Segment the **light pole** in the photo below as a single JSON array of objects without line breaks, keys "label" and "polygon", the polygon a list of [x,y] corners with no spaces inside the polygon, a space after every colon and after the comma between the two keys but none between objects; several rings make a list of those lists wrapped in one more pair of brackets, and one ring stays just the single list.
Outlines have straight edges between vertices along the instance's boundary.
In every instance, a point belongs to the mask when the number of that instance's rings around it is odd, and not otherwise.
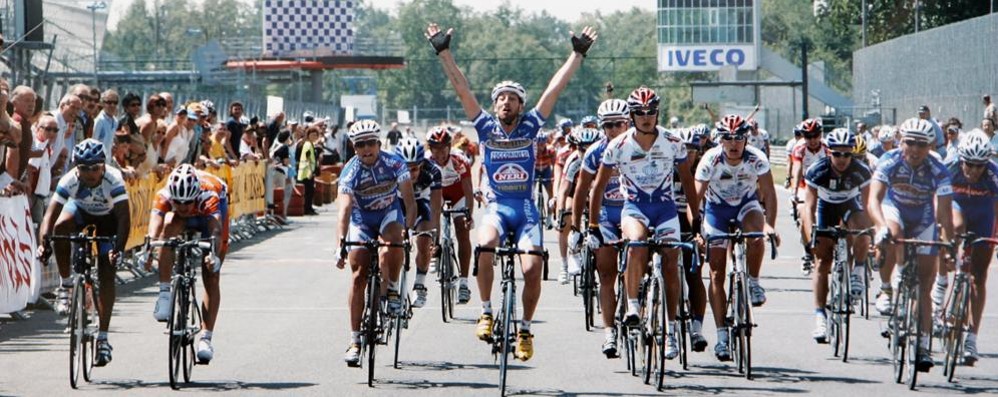
[{"label": "light pole", "polygon": [[107,5],[104,1],[93,1],[85,7],[92,12],[92,22],[93,56],[94,82],[95,86],[98,85],[98,56],[96,38],[96,11],[106,9]]}]

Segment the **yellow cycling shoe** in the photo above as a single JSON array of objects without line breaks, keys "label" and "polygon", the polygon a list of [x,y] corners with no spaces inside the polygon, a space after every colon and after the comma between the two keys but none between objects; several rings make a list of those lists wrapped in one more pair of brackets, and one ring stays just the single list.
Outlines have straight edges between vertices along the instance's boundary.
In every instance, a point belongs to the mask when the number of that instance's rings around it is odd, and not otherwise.
[{"label": "yellow cycling shoe", "polygon": [[491,314],[482,314],[479,319],[477,324],[476,333],[477,338],[482,341],[491,342],[493,322],[493,318]]},{"label": "yellow cycling shoe", "polygon": [[518,335],[515,353],[516,358],[522,361],[527,361],[533,356],[533,347],[532,343],[533,335],[526,331],[521,330]]}]

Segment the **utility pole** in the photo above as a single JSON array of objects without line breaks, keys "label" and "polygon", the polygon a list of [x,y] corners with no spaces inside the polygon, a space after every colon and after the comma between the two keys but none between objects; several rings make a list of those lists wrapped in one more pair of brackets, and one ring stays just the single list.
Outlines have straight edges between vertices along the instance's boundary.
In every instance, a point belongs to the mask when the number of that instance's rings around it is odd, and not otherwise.
[{"label": "utility pole", "polygon": [[921,1],[919,0],[915,0],[914,9],[914,18],[915,16],[914,25],[914,29],[915,33],[918,33],[920,29],[920,19]]},{"label": "utility pole", "polygon": [[866,47],[867,43],[867,39],[866,35],[867,31],[867,0],[862,0],[861,5],[862,10],[861,11],[861,23],[862,27],[861,32],[861,47]]},{"label": "utility pole", "polygon": [[801,60],[801,78],[802,86],[801,84],[802,98],[802,119],[807,119],[809,115],[808,108],[809,101],[808,88],[808,51],[809,43],[807,39],[802,36],[800,40]]},{"label": "utility pole", "polygon": [[103,1],[94,1],[85,7],[92,12],[92,40],[93,62],[93,77],[95,86],[99,85],[98,76],[98,55],[96,37],[96,11],[105,9],[108,5]]}]

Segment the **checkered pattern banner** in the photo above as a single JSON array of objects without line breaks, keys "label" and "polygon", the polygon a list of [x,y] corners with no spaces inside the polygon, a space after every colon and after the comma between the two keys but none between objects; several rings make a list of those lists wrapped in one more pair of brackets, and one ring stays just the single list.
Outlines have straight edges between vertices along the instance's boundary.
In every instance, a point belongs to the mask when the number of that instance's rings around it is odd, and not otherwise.
[{"label": "checkered pattern banner", "polygon": [[351,55],[353,51],[354,36],[353,38],[354,1],[334,0],[264,0],[263,37],[264,55],[279,57],[302,57],[340,55]]}]

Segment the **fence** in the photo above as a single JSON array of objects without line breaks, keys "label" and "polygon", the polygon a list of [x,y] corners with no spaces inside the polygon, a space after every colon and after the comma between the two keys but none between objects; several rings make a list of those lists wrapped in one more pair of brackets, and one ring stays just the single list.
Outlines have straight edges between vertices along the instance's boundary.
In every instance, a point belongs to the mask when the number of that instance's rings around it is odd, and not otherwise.
[{"label": "fence", "polygon": [[[31,226],[30,214],[27,210],[27,201],[22,195],[10,198],[0,198],[0,232],[3,236],[0,246],[0,291],[0,313],[16,312],[23,309],[26,303],[42,300],[39,295],[53,291],[60,283],[57,267],[53,265],[44,266],[33,259],[36,245],[34,240],[35,232]],[[229,218],[231,226],[230,241],[236,241],[246,238],[259,231],[268,229],[274,225],[264,218],[257,219],[257,215],[265,210],[264,185],[265,163],[245,162],[236,167],[223,166],[206,171],[225,180],[229,190]],[[156,194],[165,184],[165,179],[151,173],[143,178],[127,182],[126,189],[129,195],[131,226],[126,246],[127,253],[120,269],[129,272],[135,277],[129,281],[116,274],[119,284],[151,275],[142,269],[149,255],[144,250],[144,239],[147,234],[152,205]],[[29,288],[30,299],[26,297],[24,288]]]}]

